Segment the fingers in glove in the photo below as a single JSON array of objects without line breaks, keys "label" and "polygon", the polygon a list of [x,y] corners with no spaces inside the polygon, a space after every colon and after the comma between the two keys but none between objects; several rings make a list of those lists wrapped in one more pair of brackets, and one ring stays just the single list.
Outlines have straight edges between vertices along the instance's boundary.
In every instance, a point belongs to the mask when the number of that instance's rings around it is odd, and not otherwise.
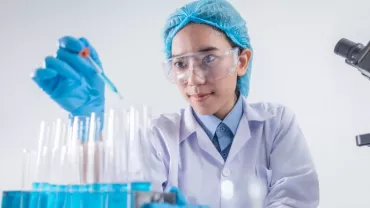
[{"label": "fingers in glove", "polygon": [[65,36],[61,38],[60,38],[58,42],[60,48],[63,48],[71,52],[77,53],[77,54],[85,48],[85,47],[84,43],[80,41],[81,40],[75,38],[71,36]]},{"label": "fingers in glove", "polygon": [[179,207],[175,205],[171,205],[167,203],[152,203],[148,204],[144,204],[143,206],[140,207],[143,208],[179,208]]},{"label": "fingers in glove", "polygon": [[179,205],[187,205],[187,202],[185,197],[177,187],[171,187],[169,191],[171,193],[175,193],[176,195],[176,204]]},{"label": "fingers in glove", "polygon": [[86,80],[91,86],[95,86],[97,80],[97,74],[95,70],[91,64],[84,58],[78,55],[79,54],[72,53],[62,48],[60,48],[57,53],[57,58],[63,61],[73,68],[73,69],[86,79]]},{"label": "fingers in glove", "polygon": [[53,69],[49,68],[39,68],[35,70],[32,76],[32,80],[44,91],[48,94],[50,95],[58,84],[60,80],[60,76],[59,76],[57,71]]},{"label": "fingers in glove", "polygon": [[59,59],[54,57],[49,56],[45,58],[45,64],[46,68],[50,68],[53,69],[59,73],[63,77],[75,80],[80,80],[81,78],[81,77],[70,65],[63,61]]},{"label": "fingers in glove", "polygon": [[71,36],[65,36],[59,39],[59,47],[64,49],[72,53],[76,53],[76,54],[80,53],[83,49],[87,47],[89,49],[90,53],[90,56],[101,68],[102,66],[98,56],[97,52],[95,49],[86,38],[82,37],[78,39]]}]

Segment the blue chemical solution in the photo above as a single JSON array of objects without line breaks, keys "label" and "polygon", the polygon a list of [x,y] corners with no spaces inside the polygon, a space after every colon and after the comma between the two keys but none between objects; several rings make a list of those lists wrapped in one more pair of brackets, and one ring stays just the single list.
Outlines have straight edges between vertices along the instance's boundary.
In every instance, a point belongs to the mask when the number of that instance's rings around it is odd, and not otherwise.
[{"label": "blue chemical solution", "polygon": [[[29,191],[3,191],[2,204],[1,208],[78,208],[100,208],[105,207],[114,208],[134,208],[134,192],[137,191],[143,192],[147,191],[151,191],[152,188],[150,182],[132,182],[129,187],[127,183],[103,184],[77,185],[49,185],[49,187],[45,187],[45,184],[34,184],[33,188],[39,190]],[[132,206],[128,207],[128,204]]]}]

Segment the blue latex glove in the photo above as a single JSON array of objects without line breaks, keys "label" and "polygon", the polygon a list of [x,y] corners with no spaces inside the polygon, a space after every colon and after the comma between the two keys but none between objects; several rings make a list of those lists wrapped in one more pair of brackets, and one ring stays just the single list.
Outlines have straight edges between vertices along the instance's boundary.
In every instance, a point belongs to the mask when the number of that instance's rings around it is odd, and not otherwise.
[{"label": "blue latex glove", "polygon": [[87,60],[77,54],[84,48],[89,47],[91,58],[100,66],[102,66],[97,53],[85,38],[81,38],[77,39],[69,36],[66,36],[59,39],[59,48],[56,57],[49,56],[45,58],[45,67],[37,69],[36,70],[32,78],[42,90],[50,96],[57,104],[70,113],[71,116],[90,116],[92,112],[95,112],[98,116],[104,113],[105,98],[104,93],[104,84],[98,77],[92,66]]},{"label": "blue latex glove", "polygon": [[185,197],[178,188],[174,187],[173,187],[168,191],[171,193],[175,193],[176,195],[176,205],[172,205],[167,203],[152,203],[143,205],[142,208],[209,208],[208,206],[200,205],[189,205],[186,200]]}]

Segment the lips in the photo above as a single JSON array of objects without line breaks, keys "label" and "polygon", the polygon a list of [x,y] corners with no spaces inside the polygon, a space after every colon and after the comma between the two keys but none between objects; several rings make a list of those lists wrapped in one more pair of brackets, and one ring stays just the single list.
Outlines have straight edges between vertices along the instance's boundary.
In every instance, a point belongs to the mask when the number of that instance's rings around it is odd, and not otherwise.
[{"label": "lips", "polygon": [[198,93],[200,94],[196,94],[190,95],[190,97],[191,99],[198,102],[203,101],[204,101],[209,98],[212,94],[213,93]]}]

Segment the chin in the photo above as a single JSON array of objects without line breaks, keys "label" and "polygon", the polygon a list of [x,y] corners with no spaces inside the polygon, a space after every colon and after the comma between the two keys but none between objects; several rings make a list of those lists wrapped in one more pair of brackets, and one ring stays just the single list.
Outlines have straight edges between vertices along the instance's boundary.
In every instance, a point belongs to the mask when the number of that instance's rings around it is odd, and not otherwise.
[{"label": "chin", "polygon": [[213,115],[215,112],[211,109],[206,107],[200,106],[196,106],[192,105],[193,109],[198,113],[204,115]]},{"label": "chin", "polygon": [[217,109],[216,102],[199,103],[197,102],[190,102],[191,105],[194,110],[198,113],[204,115],[212,115],[216,113],[217,111]]}]

